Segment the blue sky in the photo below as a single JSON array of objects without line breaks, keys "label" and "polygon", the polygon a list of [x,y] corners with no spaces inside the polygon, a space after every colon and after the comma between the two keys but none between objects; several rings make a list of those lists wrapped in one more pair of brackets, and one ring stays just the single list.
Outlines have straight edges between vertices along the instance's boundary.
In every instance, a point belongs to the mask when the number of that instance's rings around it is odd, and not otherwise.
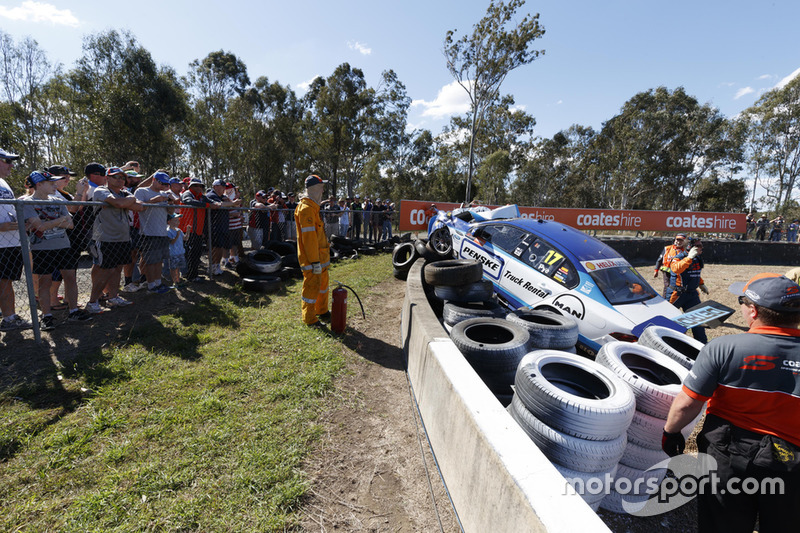
[{"label": "blue sky", "polygon": [[[441,49],[446,31],[455,28],[463,36],[484,14],[489,0],[429,1],[300,0],[275,2],[142,0],[132,2],[69,0],[0,0],[0,28],[16,38],[33,36],[51,57],[69,69],[81,54],[82,36],[113,28],[130,30],[160,64],[168,64],[184,75],[190,62],[220,48],[234,53],[246,63],[251,80],[263,75],[303,93],[305,85],[317,75],[328,76],[343,61],[363,70],[369,84],[375,87],[383,70],[394,69],[414,101],[409,118],[410,125],[439,133],[450,115],[466,112],[467,101],[462,89],[453,85]],[[800,2],[780,0],[772,2],[716,1],[528,1],[523,10],[538,14],[547,34],[535,44],[546,55],[510,74],[501,90],[514,95],[517,104],[537,119],[536,135],[548,137],[574,124],[596,127],[619,112],[622,105],[636,93],[662,85],[671,89],[682,86],[702,103],[710,103],[730,118],[754,103],[760,95],[800,73],[800,40],[797,36]]]}]

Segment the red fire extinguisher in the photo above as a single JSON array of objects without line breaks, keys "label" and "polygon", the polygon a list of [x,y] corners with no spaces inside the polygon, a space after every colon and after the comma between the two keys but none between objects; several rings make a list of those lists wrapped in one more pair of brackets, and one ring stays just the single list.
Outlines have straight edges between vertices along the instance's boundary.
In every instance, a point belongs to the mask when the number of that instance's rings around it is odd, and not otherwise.
[{"label": "red fire extinguisher", "polygon": [[352,288],[345,285],[335,280],[333,281],[338,285],[332,292],[331,330],[336,333],[342,334],[346,328],[347,303],[348,293],[346,289],[350,289],[356,297],[361,307],[363,317],[365,317],[363,306],[357,294]]}]

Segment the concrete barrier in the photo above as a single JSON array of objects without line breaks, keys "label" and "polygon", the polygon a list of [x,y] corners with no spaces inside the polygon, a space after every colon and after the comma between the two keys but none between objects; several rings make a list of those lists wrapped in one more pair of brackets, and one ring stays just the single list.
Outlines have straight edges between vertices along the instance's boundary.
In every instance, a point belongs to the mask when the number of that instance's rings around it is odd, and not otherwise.
[{"label": "concrete barrier", "polygon": [[600,519],[566,483],[564,479],[490,392],[454,345],[429,305],[422,282],[422,260],[418,260],[409,272],[402,315],[401,334],[404,350],[408,360],[408,373],[433,450],[462,525],[466,532],[541,532],[610,531]]}]

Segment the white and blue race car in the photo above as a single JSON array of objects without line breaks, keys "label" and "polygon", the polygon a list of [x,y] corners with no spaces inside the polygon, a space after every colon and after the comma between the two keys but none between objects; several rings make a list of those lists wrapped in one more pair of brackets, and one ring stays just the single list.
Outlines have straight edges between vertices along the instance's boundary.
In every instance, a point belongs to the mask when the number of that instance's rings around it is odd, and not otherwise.
[{"label": "white and blue race car", "polygon": [[492,282],[499,300],[509,308],[543,309],[574,317],[579,325],[579,349],[593,356],[603,344],[614,340],[635,342],[642,330],[650,324],[662,325],[681,331],[687,329],[675,322],[681,312],[655,292],[634,268],[616,251],[602,242],[569,226],[553,221],[520,218],[518,207],[513,205],[491,210],[486,208],[458,209],[451,212],[440,211],[428,223],[429,242],[440,254],[475,260],[483,263],[484,277]]}]

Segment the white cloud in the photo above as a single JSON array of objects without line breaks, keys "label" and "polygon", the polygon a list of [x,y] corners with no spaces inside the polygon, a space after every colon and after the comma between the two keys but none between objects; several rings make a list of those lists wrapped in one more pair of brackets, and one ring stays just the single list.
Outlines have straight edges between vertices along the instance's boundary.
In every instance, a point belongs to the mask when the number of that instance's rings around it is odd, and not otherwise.
[{"label": "white cloud", "polygon": [[363,44],[356,41],[348,41],[347,46],[352,50],[357,51],[363,55],[369,55],[372,53],[372,49]]},{"label": "white cloud", "polygon": [[300,92],[305,93],[313,82],[316,79],[321,76],[315,76],[310,79],[306,81],[299,83],[295,86]]},{"label": "white cloud", "polygon": [[761,80],[767,80],[773,78],[773,75],[767,74],[765,74],[760,76],[756,79]]},{"label": "white cloud", "polygon": [[753,88],[748,86],[748,87],[741,88],[737,91],[735,96],[734,97],[735,101],[742,97],[748,94],[754,93],[755,91]]},{"label": "white cloud", "polygon": [[455,81],[440,89],[435,100],[430,102],[421,99],[412,101],[411,107],[423,107],[422,117],[431,117],[435,119],[447,118],[451,116],[465,113],[469,111],[470,107],[469,98],[466,91]]},{"label": "white cloud", "polygon": [[562,105],[563,103],[563,99],[562,101],[561,99],[557,101],[556,104],[557,105]]},{"label": "white cloud", "polygon": [[71,10],[67,9],[60,10],[51,4],[27,0],[22,2],[21,6],[13,7],[0,6],[0,17],[4,17],[15,21],[30,22],[48,22],[54,25],[61,25],[75,27],[79,26],[79,20],[72,14]]},{"label": "white cloud", "polygon": [[800,74],[800,68],[799,68],[781,80],[776,84],[775,89],[781,89],[784,87],[796,77]]}]

